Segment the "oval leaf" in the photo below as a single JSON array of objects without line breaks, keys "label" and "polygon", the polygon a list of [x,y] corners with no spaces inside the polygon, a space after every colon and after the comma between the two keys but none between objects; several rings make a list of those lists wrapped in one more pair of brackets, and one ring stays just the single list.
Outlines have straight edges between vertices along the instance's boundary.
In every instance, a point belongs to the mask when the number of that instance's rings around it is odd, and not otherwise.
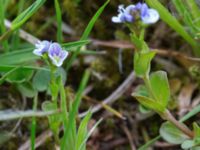
[{"label": "oval leaf", "polygon": [[151,74],[150,77],[150,82],[153,94],[155,98],[155,100],[162,104],[165,108],[166,107],[170,98],[170,90],[167,76],[166,72],[162,71],[158,71],[156,72]]},{"label": "oval leaf", "polygon": [[159,103],[152,99],[148,97],[143,96],[136,93],[133,93],[132,96],[136,98],[140,103],[146,107],[151,109],[157,112],[164,112],[165,110],[165,108]]},{"label": "oval leaf", "polygon": [[168,142],[174,144],[180,144],[184,142],[184,141],[189,139],[189,137],[183,133],[177,128],[172,124],[168,122],[164,122],[166,123],[163,123],[161,127],[159,132],[160,132],[161,137]]},{"label": "oval leaf", "polygon": [[142,77],[149,73],[150,69],[150,65],[151,61],[155,55],[157,53],[154,51],[151,51],[147,52],[135,53],[134,58],[134,69],[137,76]]}]

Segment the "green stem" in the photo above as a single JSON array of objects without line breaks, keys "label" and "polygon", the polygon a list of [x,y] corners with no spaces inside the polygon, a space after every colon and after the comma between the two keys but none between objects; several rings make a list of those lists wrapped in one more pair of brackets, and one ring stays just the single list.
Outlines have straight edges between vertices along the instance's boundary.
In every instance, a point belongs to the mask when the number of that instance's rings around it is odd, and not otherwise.
[{"label": "green stem", "polygon": [[[31,133],[31,150],[34,150],[35,148],[35,141],[36,127],[36,119],[34,115],[32,118]],[[37,99],[37,95],[36,93],[33,103],[33,111],[36,111],[37,110],[37,106],[38,100]]]},{"label": "green stem", "polygon": [[52,101],[56,103],[57,101],[56,102],[58,95],[58,86],[56,82],[55,72],[56,70],[54,66],[51,66],[51,70],[50,68],[51,72],[50,76],[51,78],[51,83],[50,81],[51,87]]},{"label": "green stem", "polygon": [[125,23],[125,24],[134,35],[135,33],[135,32],[129,23]]},{"label": "green stem", "polygon": [[141,30],[139,39],[143,41],[144,39],[145,33],[145,29],[144,26]]}]

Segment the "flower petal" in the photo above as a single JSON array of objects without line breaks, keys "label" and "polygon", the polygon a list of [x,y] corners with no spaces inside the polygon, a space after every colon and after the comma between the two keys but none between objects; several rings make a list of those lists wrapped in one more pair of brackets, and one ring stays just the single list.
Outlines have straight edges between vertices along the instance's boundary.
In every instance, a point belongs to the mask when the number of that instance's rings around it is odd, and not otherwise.
[{"label": "flower petal", "polygon": [[152,24],[158,21],[159,19],[159,13],[154,9],[148,9],[148,11],[146,15],[142,16],[141,17],[141,18],[143,22],[143,23],[148,24]]},{"label": "flower petal", "polygon": [[112,22],[117,23],[122,23],[121,18],[120,20],[119,16],[114,16],[113,18],[112,16],[112,20],[111,18]]},{"label": "flower petal", "polygon": [[43,54],[43,53],[47,52],[51,44],[50,42],[45,40],[46,41],[39,41],[35,44],[36,50],[35,48],[33,52],[35,55],[42,56]]}]

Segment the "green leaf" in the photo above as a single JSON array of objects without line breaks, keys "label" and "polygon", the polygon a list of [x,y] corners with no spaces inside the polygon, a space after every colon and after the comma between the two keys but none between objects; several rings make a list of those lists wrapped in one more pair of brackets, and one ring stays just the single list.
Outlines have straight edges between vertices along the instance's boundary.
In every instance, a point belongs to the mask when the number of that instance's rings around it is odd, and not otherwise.
[{"label": "green leaf", "polygon": [[33,70],[21,70],[19,69],[17,70],[11,74],[6,78],[6,82],[7,81],[11,83],[21,83],[27,81],[29,81],[31,78],[33,74]]},{"label": "green leaf", "polygon": [[4,74],[0,79],[0,85],[5,81],[7,77],[20,68],[21,68],[21,66],[17,66],[15,67]]},{"label": "green leaf", "polygon": [[99,119],[101,120],[98,120],[96,124],[91,128],[93,129],[90,129],[90,130],[86,137],[82,143],[79,149],[77,150],[82,150],[82,149],[87,141],[89,137],[90,137],[93,132],[102,121],[104,119]]},{"label": "green leaf", "polygon": [[165,111],[165,107],[163,107],[160,103],[155,101],[156,100],[151,99],[151,98],[140,95],[137,93],[132,93],[132,96],[136,98],[140,103],[146,107],[151,109],[157,112],[161,113]]},{"label": "green leaf", "polygon": [[[87,138],[88,128],[88,123],[92,115],[91,111],[89,110],[84,118],[81,122],[78,130],[76,142],[76,148],[74,149],[79,150],[86,150],[86,144],[84,143],[83,147],[82,144],[85,140]],[[82,145],[82,149],[81,147]]]},{"label": "green leaf", "polygon": [[186,140],[190,138],[186,135],[176,127],[172,124],[168,122],[164,122],[166,123],[163,123],[160,129],[160,134],[163,139],[170,143],[175,144],[180,144],[184,142]]},{"label": "green leaf", "polygon": [[200,128],[198,124],[194,122],[193,125],[193,129],[195,136],[193,140],[194,140],[194,145],[200,145]]},{"label": "green leaf", "polygon": [[20,91],[22,95],[29,98],[33,98],[36,94],[36,90],[35,90],[30,82],[25,82],[23,83],[17,84],[17,89]]},{"label": "green leaf", "polygon": [[32,51],[33,51],[33,48],[27,48],[29,49],[15,51],[0,55],[0,64],[3,65],[10,65],[19,64],[29,61],[33,61],[39,58],[38,56],[34,55]]},{"label": "green leaf", "polygon": [[18,16],[14,19],[11,25],[11,30],[15,30],[25,23],[33,14],[37,12],[40,7],[44,4],[45,0],[36,0],[33,4],[24,11]]},{"label": "green leaf", "polygon": [[46,91],[48,89],[50,82],[50,72],[49,72],[42,70],[38,70],[33,78],[32,82],[33,86],[36,90],[41,91],[39,92]]},{"label": "green leaf", "polygon": [[135,89],[135,93],[137,93],[139,95],[149,97],[148,89],[147,89],[145,85],[141,85],[137,86],[137,88]]},{"label": "green leaf", "polygon": [[194,141],[192,140],[186,140],[181,144],[181,148],[184,149],[188,150],[189,149],[194,146]]},{"label": "green leaf", "polygon": [[148,52],[144,52],[138,53],[136,52],[134,56],[134,70],[137,76],[142,77],[143,77],[149,73],[150,69],[150,65],[151,61],[155,55],[157,53],[154,51],[150,51]]},{"label": "green leaf", "polygon": [[54,0],[55,7],[56,13],[57,27],[57,40],[60,44],[61,43],[63,38],[62,31],[62,15],[60,7],[58,0]]},{"label": "green leaf", "polygon": [[4,72],[15,71],[14,69],[19,67],[19,70],[24,71],[37,70],[41,70],[49,72],[50,70],[46,68],[37,67],[33,66],[24,66],[20,65],[22,66],[12,65],[0,65],[0,72]]},{"label": "green leaf", "polygon": [[200,52],[197,46],[197,44],[195,40],[185,31],[183,26],[177,21],[175,17],[173,17],[167,9],[157,0],[146,0],[147,4],[158,11],[161,19],[165,22],[173,29],[185,39],[193,48],[194,52],[196,55],[200,55]]},{"label": "green leaf", "polygon": [[170,98],[170,90],[167,76],[166,72],[162,71],[158,71],[153,73],[150,75],[150,81],[151,87],[154,97],[156,101],[161,103],[163,106],[164,107],[166,108],[169,100]]},{"label": "green leaf", "polygon": [[200,138],[200,128],[197,123],[193,123],[193,127],[195,135],[195,137],[196,137]]},{"label": "green leaf", "polygon": [[185,141],[181,144],[181,148],[186,150],[190,149],[191,150],[199,150],[200,149],[200,145],[199,147],[200,143],[196,144],[198,143],[195,143],[195,140],[187,140]]}]

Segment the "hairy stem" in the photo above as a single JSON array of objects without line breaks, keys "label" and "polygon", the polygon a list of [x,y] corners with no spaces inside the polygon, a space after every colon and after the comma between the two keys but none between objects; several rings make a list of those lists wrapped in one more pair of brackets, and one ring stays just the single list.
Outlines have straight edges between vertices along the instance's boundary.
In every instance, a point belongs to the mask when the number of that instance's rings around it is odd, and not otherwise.
[{"label": "hairy stem", "polygon": [[194,137],[194,133],[184,124],[176,120],[174,116],[171,114],[169,110],[166,110],[164,113],[164,118],[173,124],[184,133],[190,137],[191,138],[193,138]]}]

